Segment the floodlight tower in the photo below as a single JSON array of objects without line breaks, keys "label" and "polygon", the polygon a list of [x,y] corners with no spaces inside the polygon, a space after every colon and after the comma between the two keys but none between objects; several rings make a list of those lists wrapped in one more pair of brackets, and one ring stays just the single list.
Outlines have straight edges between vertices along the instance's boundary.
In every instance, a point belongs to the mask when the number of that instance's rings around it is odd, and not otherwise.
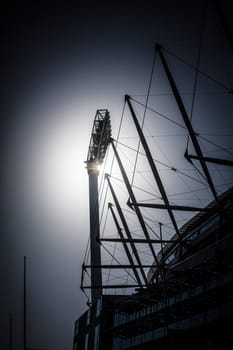
[{"label": "floodlight tower", "polygon": [[99,237],[99,214],[98,191],[98,183],[99,167],[103,162],[111,136],[110,112],[106,109],[99,109],[96,113],[93,126],[86,163],[87,163],[87,169],[89,177],[89,202],[90,224],[90,245],[91,279],[91,300],[93,304],[102,296],[102,277],[100,265],[101,265],[101,257],[100,246],[97,241]]}]

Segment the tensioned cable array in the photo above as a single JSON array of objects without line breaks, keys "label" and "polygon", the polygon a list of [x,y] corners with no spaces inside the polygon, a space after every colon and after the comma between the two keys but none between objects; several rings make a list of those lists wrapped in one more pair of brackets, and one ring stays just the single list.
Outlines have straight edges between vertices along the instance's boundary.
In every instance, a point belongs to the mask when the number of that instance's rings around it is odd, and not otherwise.
[{"label": "tensioned cable array", "polygon": [[[149,100],[150,93],[152,82],[154,72],[155,64],[156,64],[157,50],[155,50],[154,53],[153,61],[152,66],[150,77],[146,99],[144,111],[142,121],[141,128],[143,131],[143,126],[144,126],[147,109],[148,104]],[[138,158],[138,154],[140,147],[140,140],[139,140],[137,148],[137,152],[135,162],[132,179],[131,180],[131,186],[133,185],[135,173],[137,165]]]},{"label": "tensioned cable array", "polygon": [[[196,165],[192,163],[192,168],[186,170],[180,167],[173,166],[174,162],[171,162],[162,148],[160,148],[160,152],[165,159],[165,162],[153,157],[153,161],[162,167],[159,171],[164,170],[170,171],[182,180],[183,184],[187,187],[187,190],[175,193],[168,193],[169,198],[179,200],[183,198],[175,198],[179,195],[184,197],[187,195],[195,196],[200,203],[203,199],[203,193],[208,187],[205,178]],[[148,195],[148,200],[142,197],[141,202],[146,202],[149,200],[161,200],[161,196],[155,193],[154,189],[151,185],[152,191],[147,191],[145,184],[152,185],[146,178],[145,174],[150,172],[146,169],[141,170],[137,169],[139,155],[146,158],[146,154],[140,151],[140,140],[135,148],[119,141],[124,138],[127,143],[127,136],[120,137],[125,110],[125,102],[124,104],[117,136],[115,143],[116,147],[120,146],[136,153],[136,157],[133,163],[133,168],[131,180],[131,187],[144,195]],[[142,118],[140,122],[141,129],[146,130],[146,118],[150,112],[183,130],[187,129],[182,124],[176,121],[165,113],[157,110],[149,105],[149,99],[153,96],[160,96],[171,95],[171,93],[151,94],[151,87],[155,64],[156,53],[155,51],[151,72],[147,94],[145,95],[134,95],[131,101],[143,108]],[[193,118],[194,105],[196,101],[196,97],[199,93],[197,89],[198,76],[201,75],[224,89],[224,94],[232,93],[232,90],[223,83],[214,78],[200,69],[200,61],[204,30],[204,20],[205,14],[203,14],[202,25],[200,36],[196,66],[194,66],[169,50],[163,48],[167,53],[191,68],[195,71],[194,84],[192,94],[191,109],[188,115],[191,121]],[[100,224],[102,225],[102,229],[101,236],[109,235],[108,229],[109,211],[107,210],[108,190],[104,176],[105,167],[101,179],[99,189],[99,199],[101,206]],[[158,238],[159,236],[156,225],[162,224],[167,230],[166,235],[170,231],[170,237],[174,234],[172,227],[167,223],[154,220],[153,215],[143,213],[145,222],[149,232]],[[233,155],[230,147],[222,147],[213,141],[207,138],[213,135],[199,132],[196,136],[206,142],[216,147],[216,150],[223,151],[229,155]],[[109,249],[102,242],[102,247],[111,258],[111,264],[116,263],[121,265],[122,261],[115,257],[119,249],[114,241]],[[150,139],[156,144],[158,149],[160,147],[157,142],[158,138],[164,137],[168,137],[178,136],[174,134],[158,135],[150,135],[149,131],[145,139]],[[117,178],[113,172],[113,167],[116,156],[112,156],[109,177],[124,184],[123,178]],[[132,216],[132,223],[135,216],[134,211],[123,206],[127,204],[122,201],[122,209],[130,222],[129,216]],[[113,277],[114,280],[120,277],[116,274],[112,274],[110,269],[106,274],[106,282],[109,283]],[[119,151],[122,158],[126,159],[128,164],[132,165],[132,161],[130,157],[118,147]],[[136,226],[131,230],[134,235],[140,237],[140,229]],[[129,277],[135,281],[135,277],[126,268],[126,284]],[[135,99],[136,96],[145,96],[147,102],[143,103]],[[195,188],[189,184],[194,182],[203,185],[203,188]],[[150,252],[146,252],[139,247],[138,252],[146,255],[151,256]],[[200,94],[213,94],[217,95],[222,92],[212,92],[206,91],[205,93],[201,92]],[[106,161],[110,162],[110,153],[108,152]],[[88,260],[88,254],[86,250],[84,261]],[[195,177],[190,174],[191,170],[196,173]],[[206,153],[216,151],[209,149]],[[142,182],[141,184],[135,181],[139,181],[139,177]],[[185,92],[182,94],[191,94]],[[129,136],[129,139],[135,137]],[[169,203],[173,204],[173,200]],[[185,136],[181,133],[180,136]],[[137,117],[139,117],[136,110]],[[138,177],[136,180],[136,173]]]},{"label": "tensioned cable array", "polygon": [[[196,67],[195,72],[194,84],[193,89],[192,99],[190,115],[190,121],[192,122],[193,113],[194,109],[194,105],[196,96],[197,86],[199,72],[198,72],[200,64],[201,50],[203,41],[204,29],[205,25],[206,13],[207,2],[204,2],[203,9],[202,22],[200,36],[198,51]],[[186,149],[188,152],[189,138],[190,137],[187,137],[187,142]]]}]

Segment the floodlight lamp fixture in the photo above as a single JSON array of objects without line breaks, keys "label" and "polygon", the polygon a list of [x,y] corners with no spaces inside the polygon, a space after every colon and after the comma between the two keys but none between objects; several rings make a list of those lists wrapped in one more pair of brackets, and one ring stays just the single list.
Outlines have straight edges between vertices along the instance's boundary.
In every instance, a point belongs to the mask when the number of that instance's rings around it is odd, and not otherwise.
[{"label": "floodlight lamp fixture", "polygon": [[110,142],[111,136],[111,127],[110,114],[107,109],[99,109],[96,113],[93,125],[91,137],[88,151],[87,160],[86,160],[88,172],[98,172],[100,166],[103,162],[106,154],[107,148]]}]

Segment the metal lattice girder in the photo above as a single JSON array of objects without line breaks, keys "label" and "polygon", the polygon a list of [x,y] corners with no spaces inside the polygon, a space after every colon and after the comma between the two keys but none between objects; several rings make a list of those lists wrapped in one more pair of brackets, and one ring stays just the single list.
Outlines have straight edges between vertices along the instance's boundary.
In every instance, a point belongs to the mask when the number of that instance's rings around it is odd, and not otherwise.
[{"label": "metal lattice girder", "polygon": [[165,243],[177,243],[177,239],[175,240],[169,239],[171,240],[157,239],[147,239],[141,238],[143,239],[137,238],[103,238],[99,238],[98,241],[103,242],[109,242],[124,243],[122,242],[128,243],[132,243],[130,242],[136,243],[140,243],[140,244],[144,243],[148,244],[149,243],[154,243],[158,244]]},{"label": "metal lattice girder", "polygon": [[[113,285],[98,285],[92,286],[88,285],[86,286],[82,286],[83,289],[121,289],[134,288],[138,288],[138,284],[115,284]],[[146,287],[148,285],[142,285],[142,287]]]},{"label": "metal lattice girder", "polygon": [[[233,166],[233,161],[231,160],[217,158],[211,157],[203,157],[203,159],[207,162],[211,163],[218,164],[226,166]],[[193,155],[188,154],[186,151],[184,157],[190,161],[193,159],[201,160],[200,159],[200,157]]]},{"label": "metal lattice girder", "polygon": [[[96,113],[93,125],[86,163],[87,163],[87,169],[89,177],[89,201],[90,223],[90,261],[91,265],[101,265],[101,255],[100,246],[97,240],[99,237],[100,226],[99,221],[99,208],[98,177],[99,171],[98,166],[103,162],[111,136],[110,112],[106,109],[99,109]],[[101,268],[96,269],[91,269],[91,285],[95,285],[102,286],[102,277]],[[98,287],[98,290],[92,291],[91,295],[92,303],[95,303],[102,295],[102,289]],[[82,273],[81,288],[83,288],[83,275]]]},{"label": "metal lattice girder", "polygon": [[90,268],[94,268],[99,269],[97,268],[106,269],[127,269],[139,268],[143,267],[147,268],[151,267],[151,264],[147,265],[143,265],[127,264],[111,265],[113,264],[107,264],[103,265],[84,265],[83,268],[85,269]]},{"label": "metal lattice girder", "polygon": [[103,162],[106,152],[108,146],[110,142],[111,134],[111,129],[110,114],[108,110],[106,109],[100,109],[98,110],[97,110],[93,125],[93,126],[87,158],[87,163],[95,163],[100,164]]}]

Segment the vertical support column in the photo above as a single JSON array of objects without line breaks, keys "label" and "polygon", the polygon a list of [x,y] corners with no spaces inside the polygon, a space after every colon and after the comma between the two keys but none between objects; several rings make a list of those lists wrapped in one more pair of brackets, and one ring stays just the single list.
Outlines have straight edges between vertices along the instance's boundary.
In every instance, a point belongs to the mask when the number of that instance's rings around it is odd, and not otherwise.
[{"label": "vertical support column", "polygon": [[[98,170],[96,165],[93,161],[87,164],[87,168],[89,177],[89,202],[90,224],[90,252],[91,266],[101,265],[101,261],[100,244],[96,241],[99,237],[99,214],[98,191]],[[91,287],[99,286],[98,290],[94,288],[91,291],[91,299],[93,305],[96,301],[102,296],[102,277],[100,268],[91,268]]]},{"label": "vertical support column", "polygon": [[107,109],[100,109],[102,110],[97,110],[93,126],[86,163],[89,177],[89,202],[90,224],[90,251],[91,273],[91,300],[92,304],[90,308],[91,316],[91,323],[89,333],[89,338],[87,348],[89,350],[93,350],[95,347],[95,338],[96,316],[97,301],[101,298],[103,293],[101,268],[96,268],[96,265],[101,266],[101,253],[99,241],[99,213],[98,190],[98,166],[103,163],[107,148],[110,141],[111,133],[110,115]]}]

